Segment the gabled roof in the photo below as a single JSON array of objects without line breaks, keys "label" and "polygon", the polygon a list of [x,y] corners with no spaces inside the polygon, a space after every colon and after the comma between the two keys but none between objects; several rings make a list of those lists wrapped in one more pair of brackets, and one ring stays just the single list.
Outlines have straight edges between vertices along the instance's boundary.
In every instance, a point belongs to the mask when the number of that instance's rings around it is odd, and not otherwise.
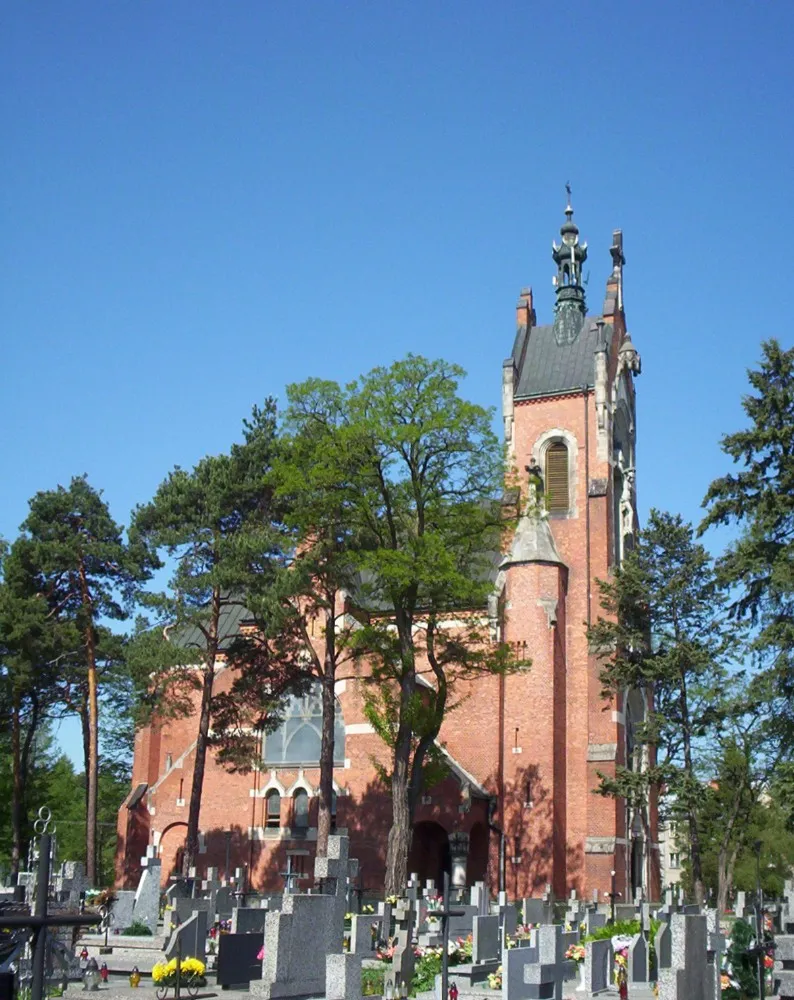
[{"label": "gabled roof", "polygon": [[[595,375],[594,355],[598,342],[597,317],[586,317],[580,334],[573,343],[557,343],[553,324],[532,327],[520,326],[517,332],[512,357],[518,371],[514,399],[520,399],[559,394],[569,391],[581,390],[582,386],[593,387]],[[613,336],[613,328],[608,324],[603,327],[608,349]]]}]

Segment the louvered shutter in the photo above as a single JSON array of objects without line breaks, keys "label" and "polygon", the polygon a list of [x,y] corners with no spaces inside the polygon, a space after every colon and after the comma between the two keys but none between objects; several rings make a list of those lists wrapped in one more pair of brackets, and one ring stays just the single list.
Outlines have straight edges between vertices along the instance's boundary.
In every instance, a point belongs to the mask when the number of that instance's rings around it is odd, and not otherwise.
[{"label": "louvered shutter", "polygon": [[549,512],[567,513],[569,509],[569,485],[568,450],[565,444],[555,443],[549,447],[546,453],[546,464],[545,487],[546,506]]}]

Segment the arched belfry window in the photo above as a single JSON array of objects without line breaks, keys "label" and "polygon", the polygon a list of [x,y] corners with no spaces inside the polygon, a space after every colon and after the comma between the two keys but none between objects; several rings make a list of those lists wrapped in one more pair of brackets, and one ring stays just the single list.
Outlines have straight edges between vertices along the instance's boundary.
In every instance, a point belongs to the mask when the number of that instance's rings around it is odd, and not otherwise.
[{"label": "arched belfry window", "polygon": [[[294,696],[290,698],[283,712],[281,725],[273,732],[265,735],[264,763],[272,767],[286,767],[294,765],[309,767],[319,767],[320,757],[322,725],[322,690],[318,681],[308,694],[302,697]],[[341,708],[337,700],[334,727],[334,765],[344,766],[345,746],[345,728]]]},{"label": "arched belfry window", "polygon": [[568,514],[570,507],[569,462],[569,453],[566,444],[559,442],[553,442],[546,451],[545,460],[545,474],[544,481],[546,506],[549,513],[559,513]]}]

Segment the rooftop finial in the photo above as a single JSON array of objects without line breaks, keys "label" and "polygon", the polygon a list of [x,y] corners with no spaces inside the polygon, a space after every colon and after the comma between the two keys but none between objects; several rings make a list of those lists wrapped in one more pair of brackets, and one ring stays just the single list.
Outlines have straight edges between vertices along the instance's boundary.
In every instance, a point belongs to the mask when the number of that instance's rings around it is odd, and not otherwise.
[{"label": "rooftop finial", "polygon": [[573,215],[573,211],[571,203],[572,188],[569,180],[565,185],[567,196],[567,203],[565,211],[566,216],[570,219]]}]

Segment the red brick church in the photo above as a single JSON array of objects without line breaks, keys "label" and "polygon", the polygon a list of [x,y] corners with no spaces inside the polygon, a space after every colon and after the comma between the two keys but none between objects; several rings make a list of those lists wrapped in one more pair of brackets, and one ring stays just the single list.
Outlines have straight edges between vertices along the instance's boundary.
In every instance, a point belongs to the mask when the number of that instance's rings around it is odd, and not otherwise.
[{"label": "red brick church", "polygon": [[[530,289],[520,292],[512,352],[502,365],[502,409],[505,438],[523,482],[542,499],[519,522],[509,545],[493,566],[493,596],[480,612],[490,619],[492,635],[516,644],[533,661],[530,671],[476,680],[444,727],[439,741],[448,762],[447,778],[424,794],[416,818],[409,870],[437,880],[445,867],[459,884],[487,879],[493,891],[503,886],[511,896],[539,895],[549,882],[557,896],[616,890],[625,897],[641,886],[655,897],[658,887],[657,817],[628,809],[625,803],[595,795],[599,772],[610,774],[617,764],[643,767],[641,750],[633,745],[633,729],[648,707],[641,692],[630,691],[611,705],[602,700],[598,661],[589,651],[584,626],[599,614],[597,579],[605,579],[632,541],[637,525],[635,498],[635,380],[641,363],[627,331],[623,306],[623,234],[615,231],[601,315],[587,315],[582,269],[587,254],[569,205],[554,249],[556,304],[552,323],[538,326]],[[278,731],[263,738],[262,768],[249,775],[230,774],[209,756],[201,812],[201,867],[216,866],[224,873],[245,866],[252,888],[281,889],[287,870],[310,879],[315,845],[321,712],[319,694],[293,700]],[[184,839],[195,742],[195,719],[149,725],[136,736],[132,789],[119,811],[118,881],[134,886],[147,846],[162,857],[164,879],[174,869]],[[376,891],[382,887],[391,808],[389,790],[379,782],[372,758],[386,760],[386,749],[365,718],[359,682],[353,677],[337,681],[335,824],[350,833],[352,855],[360,860],[360,885]],[[229,687],[233,665],[219,670],[216,691]]]}]

